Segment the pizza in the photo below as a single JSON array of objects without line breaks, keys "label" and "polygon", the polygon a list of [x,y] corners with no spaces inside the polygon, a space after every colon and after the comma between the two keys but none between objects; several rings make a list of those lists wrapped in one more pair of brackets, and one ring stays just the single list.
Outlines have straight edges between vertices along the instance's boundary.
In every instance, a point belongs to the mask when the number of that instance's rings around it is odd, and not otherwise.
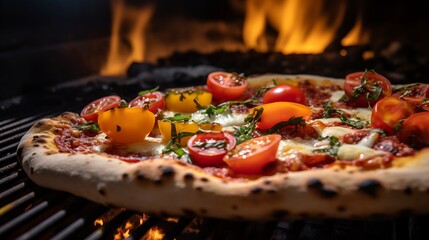
[{"label": "pizza", "polygon": [[286,75],[266,74],[247,78],[242,74],[219,72],[209,73],[206,84],[172,89],[157,89],[141,90],[129,103],[119,96],[107,96],[90,103],[79,113],[66,112],[56,117],[40,120],[23,136],[17,151],[22,166],[30,178],[40,186],[68,192],[111,207],[121,207],[150,214],[174,216],[198,216],[230,219],[269,220],[310,217],[355,218],[385,215],[390,216],[407,213],[423,214],[429,212],[429,130],[424,121],[429,121],[428,84],[392,85],[387,78],[371,70],[349,74],[342,79],[308,75]]}]

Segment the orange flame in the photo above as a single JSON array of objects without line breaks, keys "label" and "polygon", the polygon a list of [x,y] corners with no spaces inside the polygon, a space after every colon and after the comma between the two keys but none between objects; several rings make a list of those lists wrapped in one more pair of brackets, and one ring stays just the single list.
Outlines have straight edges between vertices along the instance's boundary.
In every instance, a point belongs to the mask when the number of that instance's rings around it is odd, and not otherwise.
[{"label": "orange flame", "polygon": [[157,227],[156,226],[152,228],[143,236],[142,240],[159,240],[163,239],[165,235],[163,231]]},{"label": "orange flame", "polygon": [[[347,5],[347,1],[337,0],[322,1],[288,0],[246,0],[246,14],[243,29],[243,38],[245,45],[249,48],[261,51],[265,51],[269,49],[267,37],[264,33],[268,22],[277,30],[278,35],[274,45],[274,50],[287,54],[296,53],[320,53],[333,41],[345,15]],[[362,23],[359,19],[353,29],[344,41],[348,44],[355,44],[364,40],[367,38],[362,29]]]},{"label": "orange flame", "polygon": [[111,0],[111,5],[113,13],[112,22],[112,31],[110,40],[109,51],[106,63],[101,70],[101,75],[119,75],[125,73],[126,68],[134,61],[144,61],[145,45],[145,34],[147,26],[153,14],[154,9],[154,5],[150,4],[140,6],[128,5],[125,0]]}]

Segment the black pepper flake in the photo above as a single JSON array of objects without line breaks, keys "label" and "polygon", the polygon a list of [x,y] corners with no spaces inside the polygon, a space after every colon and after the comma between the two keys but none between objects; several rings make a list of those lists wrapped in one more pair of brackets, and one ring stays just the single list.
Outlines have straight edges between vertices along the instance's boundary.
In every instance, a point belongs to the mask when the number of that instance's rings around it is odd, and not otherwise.
[{"label": "black pepper flake", "polygon": [[360,191],[367,194],[372,197],[376,197],[377,193],[377,192],[381,187],[380,181],[372,179],[368,179],[363,181],[358,185],[359,192]]},{"label": "black pepper flake", "polygon": [[202,180],[200,181],[204,182],[208,182],[210,180],[204,177],[200,179]]},{"label": "black pepper flake", "polygon": [[191,173],[186,173],[184,176],[184,180],[187,181],[191,181],[195,179],[194,175]]},{"label": "black pepper flake", "polygon": [[319,191],[322,196],[323,197],[328,198],[332,198],[336,196],[337,194],[337,192],[335,190],[324,187],[322,187]]},{"label": "black pepper flake", "polygon": [[408,187],[404,189],[404,193],[407,195],[412,195],[413,191],[411,187]]},{"label": "black pepper flake", "polygon": [[323,187],[323,183],[318,179],[310,179],[307,183],[308,188],[315,189],[319,189]]},{"label": "black pepper flake", "polygon": [[116,126],[116,132],[120,132],[121,130],[121,126],[117,125]]}]

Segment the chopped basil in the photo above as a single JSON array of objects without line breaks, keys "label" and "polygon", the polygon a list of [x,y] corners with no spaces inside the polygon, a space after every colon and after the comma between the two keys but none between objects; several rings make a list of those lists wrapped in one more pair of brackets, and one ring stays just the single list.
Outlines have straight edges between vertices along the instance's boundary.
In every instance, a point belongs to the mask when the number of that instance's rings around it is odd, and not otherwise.
[{"label": "chopped basil", "polygon": [[251,139],[256,126],[256,123],[259,121],[263,111],[263,108],[258,108],[256,109],[243,120],[248,124],[238,127],[240,128],[234,127],[234,136],[237,140],[237,144],[239,144],[246,141]]},{"label": "chopped basil", "polygon": [[142,96],[143,95],[157,91],[159,88],[159,86],[156,87],[151,89],[145,90],[139,92],[138,95]]},{"label": "chopped basil", "polygon": [[336,137],[330,136],[329,139],[329,147],[324,147],[313,150],[313,152],[318,153],[326,153],[335,157],[337,156],[338,150],[341,145],[341,143]]},{"label": "chopped basil", "polygon": [[194,147],[204,149],[214,148],[221,149],[226,149],[227,144],[226,141],[227,140],[212,140],[214,141],[197,142],[192,145]]},{"label": "chopped basil", "polygon": [[181,142],[182,138],[195,135],[197,133],[187,132],[176,132],[176,128],[174,123],[171,123],[171,138],[170,140],[162,151],[163,154],[173,152],[178,155],[179,159],[180,158],[185,154],[187,153],[183,147],[180,142]]},{"label": "chopped basil", "polygon": [[197,107],[197,109],[202,110],[201,113],[206,115],[211,118],[217,114],[221,114],[228,110],[230,105],[224,104],[216,106],[211,105],[211,104],[205,107],[200,105],[197,100],[197,98],[193,100],[196,103]]},{"label": "chopped basil", "polygon": [[278,133],[280,130],[282,128],[291,126],[295,126],[296,129],[299,126],[305,126],[306,124],[303,118],[301,117],[291,117],[289,120],[280,122],[274,125],[271,129],[266,132],[266,134]]},{"label": "chopped basil", "polygon": [[273,79],[273,84],[263,87],[258,88],[256,92],[251,99],[256,100],[260,97],[267,91],[272,88],[278,85],[277,80]]},{"label": "chopped basil", "polygon": [[378,83],[374,83],[372,86],[368,86],[368,81],[366,77],[367,73],[370,72],[376,72],[373,70],[365,70],[365,71],[362,75],[361,80],[361,84],[353,89],[351,96],[349,96],[345,94],[338,100],[341,101],[353,101],[366,92],[366,93],[365,97],[366,101],[372,100],[376,100],[380,97],[383,92],[382,88]]},{"label": "chopped basil", "polygon": [[119,103],[118,108],[127,108],[128,106],[128,104],[125,100],[121,99]]},{"label": "chopped basil", "polygon": [[100,131],[100,127],[99,127],[98,123],[94,122],[89,122],[75,126],[73,127],[79,130],[92,132],[96,133]]},{"label": "chopped basil", "polygon": [[176,113],[173,117],[163,118],[166,120],[173,122],[186,122],[190,121],[190,120],[192,116],[193,115],[189,114]]},{"label": "chopped basil", "polygon": [[324,111],[322,115],[323,118],[328,118],[333,114],[339,114],[341,122],[342,122],[347,125],[358,129],[361,129],[369,125],[369,122],[365,120],[356,119],[356,120],[349,118],[346,117],[344,111],[335,108],[330,101],[328,101],[324,109]]}]

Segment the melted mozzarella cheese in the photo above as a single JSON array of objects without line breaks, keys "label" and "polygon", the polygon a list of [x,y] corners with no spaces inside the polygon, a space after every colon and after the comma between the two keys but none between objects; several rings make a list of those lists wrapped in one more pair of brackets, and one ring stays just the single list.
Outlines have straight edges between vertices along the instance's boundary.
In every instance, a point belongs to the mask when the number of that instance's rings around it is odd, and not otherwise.
[{"label": "melted mozzarella cheese", "polygon": [[349,128],[348,128],[337,126],[333,127],[325,127],[322,131],[321,136],[325,138],[328,137],[332,136],[337,138],[340,139],[345,135],[347,134],[354,133],[356,130]]},{"label": "melted mozzarella cheese", "polygon": [[356,144],[357,145],[347,144],[342,144],[339,148],[337,154],[338,158],[341,160],[350,161],[360,159],[365,159],[377,156],[382,156],[388,153],[385,153],[387,152],[376,150],[362,145]]},{"label": "melted mozzarella cheese", "polygon": [[246,118],[247,114],[239,114],[233,113],[229,111],[226,111],[220,114],[216,114],[211,118],[206,114],[204,114],[200,111],[196,111],[198,112],[193,113],[191,119],[193,121],[197,123],[204,122],[213,122],[221,124],[224,127],[239,126],[245,124],[244,119]]}]

